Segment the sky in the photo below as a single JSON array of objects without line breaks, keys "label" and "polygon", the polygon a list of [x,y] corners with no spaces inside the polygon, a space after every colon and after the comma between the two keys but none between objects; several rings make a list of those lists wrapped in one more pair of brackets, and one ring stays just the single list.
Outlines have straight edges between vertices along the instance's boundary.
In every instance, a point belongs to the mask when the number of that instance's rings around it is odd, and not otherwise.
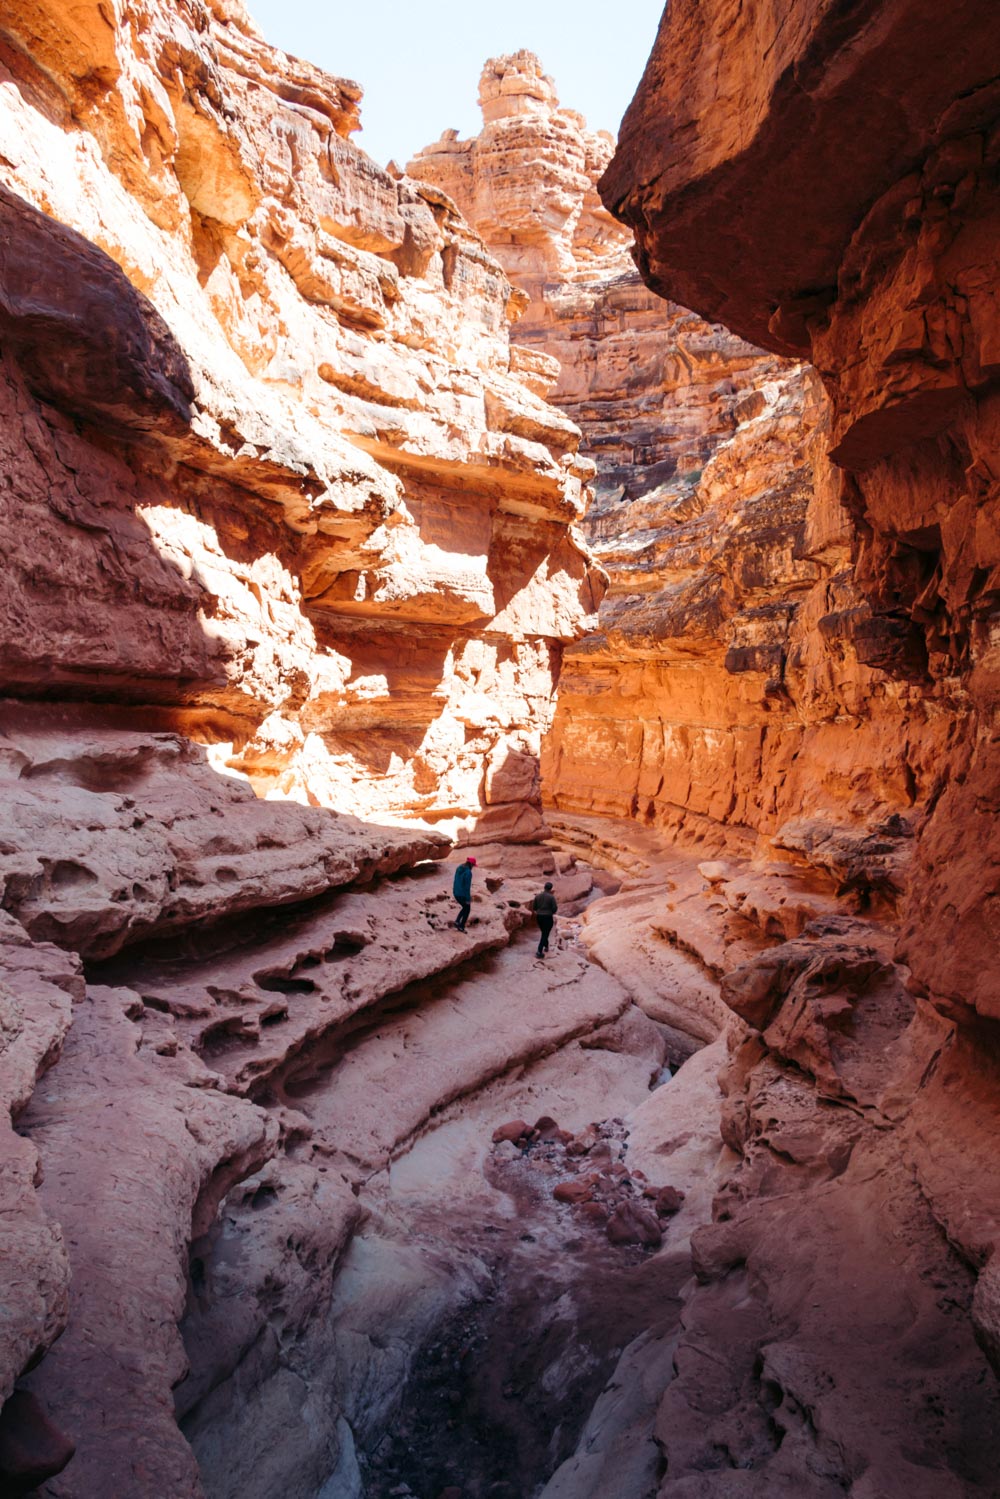
[{"label": "sky", "polygon": [[448,128],[457,128],[462,137],[477,134],[482,124],[476,95],[482,66],[489,57],[526,48],[535,52],[556,83],[561,103],[586,115],[591,128],[616,131],[643,71],[665,0],[349,0],[244,0],[267,41],[363,87],[362,132],[352,138],[383,166],[392,157],[401,165]]}]

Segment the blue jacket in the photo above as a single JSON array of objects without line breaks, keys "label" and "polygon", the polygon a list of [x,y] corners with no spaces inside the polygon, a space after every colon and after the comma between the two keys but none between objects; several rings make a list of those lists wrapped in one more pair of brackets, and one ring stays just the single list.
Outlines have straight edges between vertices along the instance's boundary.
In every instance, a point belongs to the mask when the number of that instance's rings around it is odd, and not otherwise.
[{"label": "blue jacket", "polygon": [[453,884],[453,895],[462,902],[471,900],[472,879],[473,869],[467,862],[458,866],[455,872]]}]

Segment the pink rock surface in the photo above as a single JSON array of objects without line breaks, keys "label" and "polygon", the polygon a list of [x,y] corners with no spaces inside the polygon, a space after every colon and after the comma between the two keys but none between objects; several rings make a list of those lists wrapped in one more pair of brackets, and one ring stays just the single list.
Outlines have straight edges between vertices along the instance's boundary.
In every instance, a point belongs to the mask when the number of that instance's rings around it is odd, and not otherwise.
[{"label": "pink rock surface", "polygon": [[79,960],[49,945],[33,943],[16,921],[5,913],[0,914],[0,1179],[3,1207],[0,1217],[0,1257],[5,1273],[3,1316],[0,1320],[0,1401],[6,1401],[21,1370],[38,1359],[62,1330],[67,1319],[70,1272],[65,1243],[57,1221],[50,1219],[37,1192],[43,1170],[35,1143],[14,1130],[40,1080],[56,1064],[73,1020],[73,1005],[82,999],[84,986]]},{"label": "pink rock surface", "polygon": [[444,855],[449,840],[434,832],[372,827],[355,818],[318,809],[262,802],[243,778],[218,774],[206,749],[177,734],[121,732],[95,725],[95,715],[27,713],[10,705],[2,716],[0,779],[4,786],[0,864],[4,882],[4,905],[32,935],[94,958],[107,958],[127,943],[262,908],[278,907]]},{"label": "pink rock surface", "polygon": [[[125,14],[56,0],[12,0],[0,21],[0,449],[6,561],[1,603],[0,993],[0,1244],[13,1311],[0,1320],[0,1395],[19,1381],[78,1452],[45,1491],[61,1499],[200,1495],[198,1461],[219,1498],[354,1487],[362,1403],[388,1421],[416,1334],[449,1317],[456,1262],[474,1284],[493,1273],[485,1232],[469,1265],[419,1237],[386,1255],[375,1339],[348,1324],[349,1378],[324,1335],[367,1200],[388,1213],[393,1171],[414,1192],[422,1132],[499,1090],[477,1138],[523,1109],[534,1143],[500,1164],[537,1175],[547,1210],[648,1266],[651,1314],[613,1383],[630,1424],[580,1438],[593,1496],[626,1471],[638,1494],[994,1499],[1000,1330],[996,1127],[994,910],[996,642],[995,19],[984,10],[943,19],[922,0],[873,0],[846,14],[812,3],[781,19],[761,0],[672,4],[604,193],[636,228],[641,273],[698,310],[659,305],[626,266],[628,238],[596,193],[613,146],[567,109],[531,53],[493,60],[482,79],[483,134],[439,142],[399,176],[352,147],[359,89],[267,48],[237,3],[152,0]],[[455,835],[484,854],[469,934],[454,933],[444,854]],[[548,964],[515,938],[540,878],[558,868],[562,914]],[[573,1100],[587,1069],[643,1098],[629,1116],[588,1132]],[[435,1143],[440,1222],[466,1155],[457,1131]],[[577,424],[601,468],[587,528],[611,574],[610,592],[574,532],[594,471]],[[561,855],[539,850],[541,738],[555,724],[544,758]],[[555,1164],[566,1168],[596,1201],[553,1206]],[[621,1466],[629,1433],[666,1471]],[[570,873],[577,854],[606,866],[601,902],[589,871]],[[427,1322],[404,1306],[429,1284]]]},{"label": "pink rock surface", "polygon": [[40,1202],[62,1226],[73,1277],[68,1328],[27,1383],[59,1426],[73,1437],[78,1450],[66,1473],[47,1487],[53,1495],[82,1495],[107,1485],[120,1494],[147,1494],[157,1487],[178,1496],[202,1494],[194,1459],[176,1424],[170,1389],[184,1375],[185,1359],[176,1324],[186,1296],[187,1238],[205,1231],[230,1188],[275,1152],[278,1126],[259,1109],[215,1090],[211,1077],[189,1052],[165,1055],[155,1026],[150,1035],[141,1024],[142,1002],[130,991],[97,987],[80,1004],[59,1065],[21,1118],[45,1164]]},{"label": "pink rock surface", "polygon": [[[627,1167],[648,1177],[650,1191],[679,1185],[685,1200],[669,1223],[667,1248],[677,1253],[689,1241],[697,1283],[685,1305],[670,1374],[658,1384],[654,1432],[670,1463],[658,1491],[666,1496],[717,1493],[720,1471],[746,1495],[867,1493],[990,1495],[995,1464],[996,1386],[987,1361],[997,1350],[992,1258],[1000,1215],[983,1151],[997,1114],[995,1066],[961,1023],[907,992],[908,972],[893,962],[894,924],[843,915],[816,919],[789,943],[772,939],[722,980],[721,995],[748,1020],[685,1063],[675,1080],[657,1088],[630,1119]],[[601,839],[645,864],[615,901],[622,941],[609,943],[600,903],[589,911],[583,932],[608,970],[628,983],[641,942],[629,944],[624,914],[630,899],[639,917],[666,875],[679,887],[682,858],[677,852],[657,863],[648,829],[602,826]],[[714,898],[686,933],[705,963],[724,943],[725,927],[740,917],[726,902]],[[625,1409],[641,1410],[656,1359],[649,1347],[624,1363],[615,1382]],[[697,989],[674,993],[674,1024],[703,1025],[709,1014]],[[721,1103],[716,1150],[700,1130]],[[655,1015],[661,1001],[652,986],[634,993]],[[580,820],[593,851],[599,846],[597,820]],[[608,1456],[607,1434],[580,1449]],[[598,1495],[581,1468],[579,1494]],[[734,1468],[716,1466],[722,1449],[732,1455]],[[933,1405],[937,1414],[931,1430],[923,1414]],[[710,945],[708,922],[721,929]],[[988,1264],[977,1285],[974,1265]]]},{"label": "pink rock surface", "polygon": [[[291,1052],[386,993],[508,941],[509,905],[464,947],[429,927],[422,943],[358,976],[358,993],[278,1025],[281,990],[249,988],[242,1014],[202,993],[180,1018],[97,985],[70,1030],[70,1000],[83,1001],[77,957],[102,964],[144,942],[217,946],[284,910],[439,858],[457,834],[536,840],[542,829],[536,764],[564,644],[582,632],[604,586],[571,528],[589,472],[573,424],[543,401],[510,354],[509,320],[518,300],[501,268],[441,194],[383,172],[353,145],[360,89],[268,48],[238,3],[151,3],[132,13],[18,0],[0,18],[0,447],[5,563],[0,599],[0,904],[5,922],[0,1111],[18,1122],[0,1149],[5,1190],[0,1239],[13,1300],[0,1345],[0,1397],[67,1327],[31,1378],[41,1403],[79,1448],[54,1494],[198,1492],[194,1462],[173,1421],[169,1391],[184,1370],[175,1324],[187,1293],[187,1241],[208,1227],[220,1195],[273,1151],[279,1124],[224,1092],[268,1076]],[[212,1049],[211,1024],[256,1042],[258,1067],[206,1069],[187,1041]],[[417,905],[390,900],[389,930],[405,939]],[[331,1240],[348,1236],[353,1207]],[[111,1149],[112,1120],[127,1142]]]}]

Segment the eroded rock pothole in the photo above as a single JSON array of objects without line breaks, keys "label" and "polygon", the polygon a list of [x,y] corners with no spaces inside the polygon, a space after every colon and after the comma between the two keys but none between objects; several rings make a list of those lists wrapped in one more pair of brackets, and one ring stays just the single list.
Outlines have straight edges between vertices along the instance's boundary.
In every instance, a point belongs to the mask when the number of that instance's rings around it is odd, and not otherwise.
[{"label": "eroded rock pothole", "polygon": [[[650,1182],[642,1168],[628,1166],[628,1113],[651,1098],[650,1083],[662,1075],[663,1043],[656,1026],[632,1008],[609,1031],[614,1050],[599,1047],[593,1034],[464,1101],[365,1189],[371,1216],[345,1258],[333,1309],[344,1369],[353,1368],[357,1390],[347,1409],[356,1447],[357,1468],[321,1490],[323,1499],[407,1499],[529,1499],[573,1452],[584,1424],[626,1347],[641,1334],[676,1321],[676,1291],[690,1270],[671,1260],[669,1216],[656,1217],[656,1195],[666,1184]],[[502,1139],[512,1105],[519,1103],[538,1122],[513,1140]],[[631,1208],[635,1230],[616,1243],[607,1228]],[[559,1188],[579,1182],[582,1200],[572,1203]],[[608,1122],[593,1120],[601,1105],[618,1110]],[[650,1446],[650,1472],[658,1459]]]}]

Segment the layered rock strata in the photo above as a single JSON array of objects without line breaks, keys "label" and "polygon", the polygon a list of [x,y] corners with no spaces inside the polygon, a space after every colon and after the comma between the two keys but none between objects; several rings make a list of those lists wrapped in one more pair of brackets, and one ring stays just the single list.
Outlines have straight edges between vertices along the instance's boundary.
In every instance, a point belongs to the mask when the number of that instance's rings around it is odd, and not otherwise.
[{"label": "layered rock strata", "polygon": [[[680,1300],[627,1348],[576,1449],[543,1491],[547,1499],[596,1499],[610,1491],[677,1496],[832,1499],[835,1494],[987,1497],[995,1488],[998,1387],[988,1363],[976,1269],[994,1212],[985,1153],[998,1116],[995,1067],[958,1018],[907,990],[908,970],[894,960],[895,922],[852,917],[846,903],[802,869],[725,857],[706,860],[652,830],[599,818],[556,816],[559,841],[627,875],[621,892],[588,908],[584,938],[601,965],[621,978],[646,1012],[712,1043],[630,1115],[629,1169],[667,1171],[683,1187],[686,1150],[706,1116],[717,1116],[723,1149],[699,1167],[696,1190],[709,1200],[687,1202],[659,1260],[665,1298],[672,1294],[671,1259],[681,1253],[694,1273]],[[640,1454],[650,1445],[659,1458],[643,1471]]]},{"label": "layered rock strata", "polygon": [[[407,171],[452,195],[530,300],[513,333],[517,342],[559,361],[551,397],[580,425],[599,472],[583,528],[612,581],[595,631],[565,656],[556,721],[544,752],[546,793],[556,807],[631,817],[699,835],[706,822],[732,824],[802,845],[806,822],[871,831],[912,807],[914,783],[929,787],[938,743],[924,723],[920,698],[889,687],[878,667],[892,640],[892,626],[872,614],[850,577],[850,527],[822,444],[829,415],[821,386],[809,367],[769,354],[674,302],[663,303],[642,284],[631,258],[632,235],[601,208],[595,184],[614,147],[609,137],[589,131],[581,116],[558,105],[554,85],[530,52],[487,62],[480,84],[484,131],[466,142],[449,132],[411,161]],[[888,738],[906,744],[900,777],[871,772]]]},{"label": "layered rock strata", "polygon": [[[271,51],[239,15],[190,4],[151,10],[135,40],[94,10],[71,68],[60,40],[71,19],[59,6],[6,11],[2,131],[4,430],[10,541],[4,609],[4,691],[19,696],[90,698],[169,709],[168,724],[232,748],[218,757],[267,792],[358,811],[528,829],[537,794],[531,769],[562,644],[580,633],[600,583],[567,527],[582,512],[578,433],[524,383],[507,337],[514,294],[501,270],[439,194],[384,174],[350,143],[359,91]],[[96,69],[104,81],[99,101],[88,93]]]},{"label": "layered rock strata", "polygon": [[[334,1264],[357,1216],[353,1195],[288,1159],[299,1130],[248,1096],[286,1062],[394,991],[510,940],[510,906],[468,948],[444,938],[403,957],[414,910],[386,917],[394,953],[377,976],[341,965],[358,925],[330,917],[305,959],[332,953],[330,992],[280,972],[209,978],[178,1007],[192,1031],[178,1034],[170,999],[141,994],[105,967],[150,942],[193,958],[201,943],[220,954],[305,906],[439,860],[454,836],[535,840],[541,829],[537,758],[564,646],[583,631],[604,586],[573,529],[591,471],[572,423],[538,396],[529,363],[509,347],[509,321],[520,300],[500,266],[440,193],[383,172],[351,143],[361,91],[267,47],[237,2],[188,0],[134,7],[15,0],[0,17],[0,498],[5,542],[0,601],[0,905],[2,909],[0,1239],[11,1306],[0,1321],[0,1400],[23,1380],[7,1415],[32,1411],[29,1437],[0,1416],[2,1482],[23,1489],[76,1456],[51,1493],[199,1493],[197,1466],[175,1423],[171,1390],[186,1368],[176,1324],[188,1293],[187,1242],[211,1225],[223,1196],[271,1158],[319,1221],[326,1264]],[[221,1065],[231,1046],[257,1063]]]},{"label": "layered rock strata", "polygon": [[[607,156],[523,54],[488,72],[484,97],[504,232],[527,288],[527,345],[508,345],[507,315],[526,304],[438,184],[381,172],[349,144],[359,91],[267,49],[231,0],[122,11],[14,1],[0,22],[0,347],[9,546],[3,624],[0,1251],[11,1266],[0,1339],[0,1471],[7,1488],[71,1499],[97,1494],[361,1499],[367,1488],[580,1499],[624,1495],[992,1499],[998,1462],[995,1137],[998,1114],[989,967],[963,932],[990,930],[990,775],[988,219],[992,138],[966,139],[990,100],[961,16],[934,86],[907,49],[929,34],[918,0],[863,6],[863,17],[805,13],[765,38],[765,8],[672,6],[614,176],[644,134],[673,164],[624,192],[650,266],[660,234],[704,240],[689,265],[677,247],[677,291],[784,355],[813,352],[836,400],[825,409],[814,378],[673,307],[654,338],[648,295],[619,273],[624,241],[593,192]],[[616,574],[600,637],[563,670],[564,704],[550,754],[561,850],[481,844],[470,933],[451,930],[447,833],[531,840],[539,832],[537,750],[561,661],[603,586],[569,530],[588,471],[572,421],[543,402],[553,325],[568,356],[565,398],[607,460],[591,526]],[[700,260],[754,165],[777,192],[782,131],[795,127],[791,185],[861,100],[879,116],[851,181],[834,172],[818,194],[832,221],[812,234],[776,210],[774,262],[750,204],[743,261]],[[895,198],[863,216],[901,160],[921,173],[915,245],[893,258]],[[555,881],[562,933],[547,968],[518,933],[543,874]],[[526,230],[498,158],[516,142],[552,187]],[[882,348],[885,311],[917,271],[927,346]],[[809,288],[848,199],[861,228],[834,300]],[[685,163],[657,123],[658,91],[698,103]],[[640,346],[651,356],[618,415],[600,394]],[[906,130],[870,79],[871,69],[900,83]],[[536,1118],[542,1125],[491,1146],[497,1124]],[[777,321],[758,304],[770,273],[781,279]],[[803,96],[825,128],[822,147],[802,127]],[[633,545],[609,513],[635,519]]]},{"label": "layered rock strata", "polygon": [[[958,1433],[989,1429],[996,1345],[993,1255],[999,1203],[971,1179],[997,1106],[990,1037],[970,1008],[992,1015],[992,966],[982,959],[993,888],[981,862],[991,796],[988,304],[996,269],[987,246],[994,38],[966,16],[955,29],[953,63],[935,73],[927,16],[915,5],[871,5],[847,22],[816,8],[786,28],[758,8],[672,6],[601,190],[637,240],[637,265],[663,305],[657,367],[644,323],[647,293],[598,274],[579,246],[595,216],[580,129],[527,58],[500,59],[483,74],[484,133],[473,143],[445,138],[412,164],[457,197],[531,295],[527,339],[563,360],[557,394],[580,419],[603,473],[587,524],[612,581],[596,633],[567,655],[544,769],[559,834],[640,882],[661,865],[664,830],[702,847],[702,890],[663,867],[661,885],[595,906],[586,930],[595,955],[673,1032],[729,1036],[722,1135],[735,1154],[709,1226],[692,1243],[698,1280],[668,1372],[655,1339],[622,1366],[616,1414],[600,1413],[552,1493],[597,1494],[620,1458],[622,1387],[631,1436],[655,1437],[665,1461],[662,1494],[988,1493],[992,1455]],[[918,1379],[887,1400],[898,1368],[942,1359],[948,1392],[933,1433],[926,1435]],[[657,449],[645,440],[651,390],[660,395],[663,350],[686,356],[684,381],[670,389]],[[623,814],[649,826],[644,858],[615,825],[572,821],[578,811]],[[508,205],[514,232],[493,231],[494,197]],[[846,140],[867,119],[859,172]],[[912,1323],[928,1327],[929,1341],[914,1359]],[[601,410],[609,387],[631,399]],[[949,950],[938,934],[971,932]],[[938,1258],[941,1232],[958,1251]]]},{"label": "layered rock strata", "polygon": [[[997,268],[994,249],[998,18],[989,7],[969,7],[949,20],[942,58],[929,5],[872,2],[845,18],[808,4],[787,31],[760,7],[673,5],[624,128],[619,154],[601,183],[605,199],[636,229],[639,261],[648,280],[778,349],[812,356],[833,408],[829,444],[855,528],[856,573],[866,602],[846,618],[825,616],[818,626],[867,645],[888,692],[917,694],[939,726],[935,776],[920,799],[933,813],[918,846],[919,872],[907,910],[904,951],[926,988],[995,1018],[997,977],[975,954],[991,919],[988,821],[994,801],[996,555],[994,550],[996,369],[991,353]],[[724,76],[714,71],[714,41],[731,23]],[[741,71],[752,48],[768,58],[751,80]],[[977,850],[968,863],[956,856],[968,838]],[[767,182],[767,193],[746,193],[750,180]],[[727,255],[737,235],[742,254]]]},{"label": "layered rock strata", "polygon": [[488,60],[478,86],[484,127],[478,136],[463,140],[450,130],[408,163],[407,174],[447,192],[529,300],[513,330],[515,345],[535,351],[539,378],[551,381],[551,399],[583,429],[585,452],[597,463],[595,493],[583,525],[599,552],[618,533],[649,529],[651,511],[635,504],[670,480],[688,482],[737,423],[736,410],[763,380],[780,379],[785,363],[648,292],[631,259],[632,235],[604,209],[595,186],[615,150],[611,134],[591,131],[582,115],[559,104],[555,84],[534,54],[524,51]]},{"label": "layered rock strata", "polygon": [[[996,1399],[998,1199],[994,1171],[977,1169],[1000,1104],[995,1067],[995,968],[983,947],[995,898],[989,826],[995,812],[993,661],[994,376],[988,353],[997,269],[993,249],[997,31],[994,14],[971,8],[939,29],[940,15],[904,0],[841,11],[804,6],[790,25],[763,6],[672,4],[601,192],[637,235],[637,262],[650,285],[783,354],[812,357],[830,400],[806,530],[844,500],[853,577],[824,579],[798,608],[805,687],[841,708],[826,724],[784,734],[790,759],[750,757],[731,802],[709,808],[699,830],[719,856],[702,866],[709,900],[758,918],[771,898],[731,861],[756,846],[760,874],[783,877],[761,857],[800,858],[843,892],[888,893],[897,918],[886,923],[821,916],[796,933],[783,900],[770,916],[785,943],[721,973],[721,996],[749,1029],[730,1033],[722,1134],[737,1155],[731,1180],[693,1246],[698,1280],[654,1429],[666,1462],[660,1494],[988,1494],[996,1459],[963,1432],[993,1429],[979,1399]],[[914,1375],[941,1359],[950,1393],[928,1426]],[[705,1354],[727,1371],[706,1396]],[[869,1383],[878,1348],[891,1351],[890,1369]],[[930,1343],[914,1358],[910,1338],[933,1325]],[[906,1394],[906,1413],[885,1400],[887,1385]]]}]

